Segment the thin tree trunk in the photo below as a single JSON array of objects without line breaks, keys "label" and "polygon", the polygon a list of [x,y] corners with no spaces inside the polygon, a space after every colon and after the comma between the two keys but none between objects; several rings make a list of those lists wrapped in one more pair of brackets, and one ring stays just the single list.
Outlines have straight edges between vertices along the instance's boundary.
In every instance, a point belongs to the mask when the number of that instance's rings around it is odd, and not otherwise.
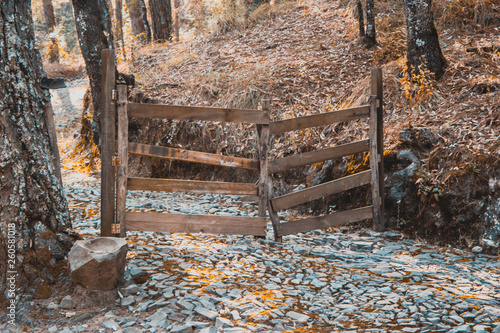
[{"label": "thin tree trunk", "polygon": [[156,41],[166,41],[171,40],[172,34],[172,21],[171,0],[149,0],[150,11],[152,19],[153,25],[153,39]]},{"label": "thin tree trunk", "polygon": [[54,33],[56,27],[56,23],[53,5],[51,0],[43,0],[43,5],[44,15],[48,33],[49,33],[49,37],[51,41],[51,44],[49,52],[49,63],[59,63],[59,44],[57,39]]},{"label": "thin tree trunk", "polygon": [[75,20],[81,52],[86,64],[86,70],[89,77],[93,108],[92,127],[93,140],[99,146],[101,111],[101,50],[106,49],[113,48],[113,35],[109,13],[106,0],[72,0],[74,10]]},{"label": "thin tree trunk", "polygon": [[116,31],[115,35],[116,37],[117,49],[118,49],[120,44],[121,44],[122,54],[125,59],[126,59],[126,54],[124,42],[123,25],[122,9],[123,7],[122,0],[116,0],[115,3],[115,13],[116,27],[115,31]]},{"label": "thin tree trunk", "polygon": [[424,65],[428,70],[434,74],[435,79],[439,79],[444,73],[444,68],[446,65],[446,60],[443,55],[439,43],[439,39],[437,31],[434,25],[431,0],[404,0],[404,9],[406,22],[407,36],[407,63],[410,73],[420,73],[419,66]]},{"label": "thin tree trunk", "polygon": [[176,41],[178,42],[180,38],[179,36],[180,26],[180,0],[173,0],[174,2],[174,23],[173,28],[174,32],[175,40]]},{"label": "thin tree trunk", "polygon": [[148,12],[145,0],[139,0],[139,2],[141,10],[142,17],[143,19],[146,36],[146,42],[149,43],[152,41],[152,36],[151,29],[148,18]]},{"label": "thin tree trunk", "polygon": [[146,43],[146,33],[145,26],[142,15],[141,6],[139,0],[125,0],[126,4],[129,14],[131,22],[132,32],[136,40],[142,43]]},{"label": "thin tree trunk", "polygon": [[0,295],[0,304],[9,299],[15,303],[15,297],[27,292],[30,288],[48,291],[51,287],[48,281],[55,281],[59,276],[61,266],[71,244],[67,235],[63,236],[61,232],[71,227],[67,203],[53,163],[49,134],[46,121],[46,104],[50,102],[50,93],[40,88],[42,65],[40,54],[35,48],[34,33],[30,0],[5,0],[0,3],[0,91]]},{"label": "thin tree trunk", "polygon": [[366,29],[365,42],[368,47],[372,47],[377,44],[376,39],[375,18],[374,1],[375,0],[366,0]]},{"label": "thin tree trunk", "polygon": [[360,37],[364,37],[365,35],[364,16],[363,8],[361,0],[357,0],[357,10],[359,26],[359,35]]}]

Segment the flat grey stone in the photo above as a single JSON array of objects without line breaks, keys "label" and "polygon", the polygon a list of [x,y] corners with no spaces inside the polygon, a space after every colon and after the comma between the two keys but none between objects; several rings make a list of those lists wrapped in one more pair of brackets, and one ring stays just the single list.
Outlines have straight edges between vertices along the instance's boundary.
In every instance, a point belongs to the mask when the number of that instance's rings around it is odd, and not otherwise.
[{"label": "flat grey stone", "polygon": [[126,287],[127,288],[120,289],[120,291],[124,297],[131,295],[134,295],[138,293],[139,289],[137,285],[135,284],[133,284]]},{"label": "flat grey stone", "polygon": [[123,333],[142,333],[142,330],[138,329],[140,328],[134,327],[128,327],[123,329]]},{"label": "flat grey stone", "polygon": [[161,281],[161,280],[165,280],[167,278],[171,276],[168,274],[161,273],[157,273],[152,275],[151,274],[151,278],[154,280]]},{"label": "flat grey stone", "polygon": [[287,317],[292,318],[292,319],[301,323],[304,323],[308,321],[310,317],[306,315],[294,311],[290,311],[286,313],[286,315]]},{"label": "flat grey stone", "polygon": [[187,310],[191,311],[192,310],[196,307],[191,303],[185,300],[180,300],[176,302],[178,303],[176,304],[178,304]]},{"label": "flat grey stone", "polygon": [[61,301],[59,305],[60,308],[65,309],[71,309],[72,307],[72,297],[68,295],[69,296],[65,296]]},{"label": "flat grey stone", "polygon": [[455,327],[448,331],[448,333],[464,333],[471,332],[471,328],[469,324],[464,324],[466,325],[460,325],[462,326]]},{"label": "flat grey stone", "polygon": [[218,316],[218,312],[213,311],[202,307],[197,307],[193,310],[199,314],[212,320],[216,318]]},{"label": "flat grey stone", "polygon": [[217,331],[215,327],[213,326],[209,327],[207,327],[200,330],[199,333],[217,333]]},{"label": "flat grey stone", "polygon": [[131,296],[133,295],[122,298],[120,304],[123,306],[128,306],[136,302],[135,297],[136,296]]},{"label": "flat grey stone", "polygon": [[191,326],[183,325],[173,325],[169,332],[174,333],[191,333],[193,332],[193,328]]},{"label": "flat grey stone", "polygon": [[167,317],[167,315],[163,309],[161,309],[156,312],[147,319],[152,327],[156,327],[161,326],[166,319]]},{"label": "flat grey stone", "polygon": [[116,331],[121,327],[113,320],[108,320],[104,322],[100,325],[103,326],[105,328],[111,329],[115,331]]},{"label": "flat grey stone", "polygon": [[49,332],[56,332],[58,331],[58,327],[57,326],[53,326],[49,328],[48,331]]},{"label": "flat grey stone", "polygon": [[234,327],[234,324],[229,319],[221,317],[217,317],[215,322],[215,326],[217,330],[218,329],[229,327]]},{"label": "flat grey stone", "polygon": [[146,274],[142,269],[136,266],[133,266],[129,271],[130,275],[133,277],[139,277]]},{"label": "flat grey stone", "polygon": [[239,314],[238,310],[235,309],[231,311],[231,315],[234,321],[235,320],[240,320],[241,318],[240,314]]}]

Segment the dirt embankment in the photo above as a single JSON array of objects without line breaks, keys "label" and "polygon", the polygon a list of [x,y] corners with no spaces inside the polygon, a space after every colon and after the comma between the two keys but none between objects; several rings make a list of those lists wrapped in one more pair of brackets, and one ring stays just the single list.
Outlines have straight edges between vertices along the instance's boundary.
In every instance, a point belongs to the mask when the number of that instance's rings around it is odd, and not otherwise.
[{"label": "dirt embankment", "polygon": [[[250,16],[246,26],[181,43],[152,45],[138,51],[134,61],[120,64],[120,70],[135,73],[138,84],[131,94],[133,101],[229,107],[258,108],[261,98],[271,98],[273,119],[282,119],[364,104],[368,100],[370,68],[382,67],[384,74],[385,125],[386,205],[389,227],[398,228],[414,236],[464,246],[498,244],[500,206],[498,160],[500,153],[500,80],[500,55],[495,52],[467,53],[469,46],[488,46],[500,44],[500,33],[494,23],[500,21],[499,2],[493,1],[475,11],[469,11],[468,4],[445,1],[437,5],[436,16],[443,52],[448,61],[445,75],[437,83],[425,74],[410,81],[404,73],[404,17],[400,5],[383,2],[379,5],[377,19],[379,45],[367,50],[357,37],[357,22],[349,5],[342,1],[305,2],[262,6]],[[254,130],[251,126],[193,122],[133,120],[129,131],[134,141],[252,158],[256,153]],[[360,121],[326,126],[276,136],[271,146],[272,157],[279,157],[367,138],[367,122]],[[137,174],[167,177],[245,181],[257,180],[251,173],[234,173],[215,168],[141,158],[132,162]],[[367,156],[352,156],[276,176],[276,191],[286,191],[301,183],[311,185],[367,168]],[[324,199],[302,208],[302,212],[324,212],[346,208],[349,202],[371,200],[360,189],[339,196]]]}]

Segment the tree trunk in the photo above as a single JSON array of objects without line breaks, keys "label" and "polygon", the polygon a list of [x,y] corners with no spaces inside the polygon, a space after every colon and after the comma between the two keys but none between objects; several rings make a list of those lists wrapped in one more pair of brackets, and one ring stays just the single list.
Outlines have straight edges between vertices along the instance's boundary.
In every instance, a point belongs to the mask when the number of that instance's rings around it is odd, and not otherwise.
[{"label": "tree trunk", "polygon": [[146,42],[146,32],[145,25],[143,20],[140,2],[137,0],[125,0],[126,4],[129,14],[131,22],[132,32],[137,41],[138,41],[142,44]]},{"label": "tree trunk", "polygon": [[357,0],[357,4],[356,2],[357,7],[357,11],[359,26],[359,35],[360,37],[364,37],[365,35],[364,16],[363,8],[361,0]]},{"label": "tree trunk", "polygon": [[404,0],[404,9],[406,22],[407,36],[407,65],[410,73],[420,73],[419,66],[424,65],[428,70],[434,74],[435,79],[439,79],[444,73],[444,68],[446,65],[446,60],[443,55],[439,43],[438,34],[433,21],[433,16],[431,0]]},{"label": "tree trunk", "polygon": [[94,142],[99,145],[101,110],[101,49],[113,49],[113,36],[111,22],[107,5],[106,0],[72,0],[76,24],[81,52],[86,64],[86,70],[89,78],[93,109],[92,126],[92,134]]},{"label": "tree trunk", "polygon": [[154,41],[166,41],[171,40],[172,34],[172,21],[171,0],[149,0],[150,11],[153,23],[153,37]]},{"label": "tree trunk", "polygon": [[56,23],[53,5],[51,0],[43,0],[43,5],[44,15],[48,33],[49,33],[49,37],[51,41],[51,44],[49,52],[49,63],[59,63],[59,44],[54,32],[55,32]]},{"label": "tree trunk", "polygon": [[174,22],[173,27],[175,40],[177,43],[180,39],[179,35],[180,27],[180,0],[173,0],[174,2]]},{"label": "tree trunk", "polygon": [[115,3],[115,13],[116,27],[115,31],[117,47],[116,48],[118,50],[121,43],[122,54],[125,59],[126,59],[126,55],[124,43],[123,26],[123,20],[122,11],[123,7],[122,0],[116,0]]},{"label": "tree trunk", "polygon": [[152,41],[151,30],[150,24],[149,24],[147,7],[145,1],[146,0],[139,0],[140,7],[145,29],[146,35],[146,42],[149,43]]},{"label": "tree trunk", "polygon": [[375,0],[366,0],[366,27],[365,42],[368,47],[372,47],[377,44],[376,39],[375,18],[374,1]]},{"label": "tree trunk", "polygon": [[[36,296],[38,287],[38,294],[50,295],[51,284],[57,279],[64,265],[63,260],[71,245],[68,237],[60,233],[71,227],[67,202],[63,194],[62,185],[56,174],[53,162],[46,115],[47,105],[50,101],[50,94],[40,87],[42,68],[40,53],[35,49],[34,34],[30,0],[3,0],[0,4],[0,95],[0,304],[8,300],[8,306],[16,306],[17,301],[15,297],[23,294]],[[7,310],[8,320],[15,319],[9,314],[16,314],[11,309]]]}]

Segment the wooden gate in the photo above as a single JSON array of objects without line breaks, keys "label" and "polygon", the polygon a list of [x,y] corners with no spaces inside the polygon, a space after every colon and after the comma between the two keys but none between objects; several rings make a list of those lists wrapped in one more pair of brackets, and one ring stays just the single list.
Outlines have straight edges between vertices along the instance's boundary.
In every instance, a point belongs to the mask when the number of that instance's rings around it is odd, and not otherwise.
[{"label": "wooden gate", "polygon": [[[269,113],[265,110],[248,110],[131,103],[127,101],[127,85],[108,86],[109,82],[114,80],[114,52],[110,50],[103,50],[103,99],[104,103],[102,144],[101,229],[101,235],[116,235],[125,236],[126,231],[143,231],[227,234],[265,236],[267,227],[266,210],[266,195],[260,193],[257,184],[242,183],[150,178],[129,178],[127,170],[129,154],[153,157],[258,171],[261,169],[260,161],[256,160],[167,147],[162,147],[128,142],[128,117],[248,123],[255,124],[258,131],[264,125],[269,126]],[[259,198],[259,217],[227,216],[132,212],[126,212],[126,190],[138,190],[256,196]],[[117,133],[114,132],[116,121]],[[259,137],[259,144],[264,141]]]},{"label": "wooden gate", "polygon": [[[114,50],[102,50],[102,100],[103,104],[101,146],[101,236],[117,235],[125,237],[126,231],[144,231],[229,234],[265,236],[267,228],[266,212],[270,214],[276,240],[285,235],[338,225],[350,222],[373,218],[376,230],[383,230],[383,200],[382,121],[382,78],[380,69],[372,71],[372,96],[368,105],[355,108],[274,122],[269,122],[269,100],[262,100],[262,110],[252,110],[129,103],[127,99],[127,85],[116,85]],[[258,160],[128,142],[128,117],[246,123],[255,124],[259,150]],[[137,190],[238,195],[258,196],[258,217],[126,212],[126,190]],[[370,117],[370,139],[340,146],[269,161],[268,156],[268,146],[271,135],[299,129],[324,125],[329,123],[350,121]],[[128,158],[130,154],[259,171],[259,184],[224,182],[128,177]],[[370,166],[370,170],[296,192],[272,198],[272,174],[294,168],[364,151],[370,151]],[[373,201],[371,206],[324,216],[283,223],[279,220],[277,211],[366,184],[371,184]]]},{"label": "wooden gate", "polygon": [[[368,105],[325,113],[288,119],[270,123],[270,131],[271,135],[313,127],[323,126],[328,124],[352,121],[369,117],[369,139],[305,153],[285,157],[268,162],[270,175],[295,168],[363,152],[369,151],[370,161],[370,170],[365,171],[298,191],[275,197],[271,195],[272,181],[269,180],[269,191],[270,195],[269,208],[269,213],[273,226],[276,240],[280,240],[281,236],[341,225],[350,222],[373,219],[374,223],[374,229],[380,231],[384,228],[383,190],[384,186],[383,165],[383,142],[382,73],[380,69],[373,69],[371,80],[371,96]],[[289,208],[324,197],[353,189],[371,183],[372,205],[351,210],[287,222],[281,222],[278,216],[277,211]]]}]

